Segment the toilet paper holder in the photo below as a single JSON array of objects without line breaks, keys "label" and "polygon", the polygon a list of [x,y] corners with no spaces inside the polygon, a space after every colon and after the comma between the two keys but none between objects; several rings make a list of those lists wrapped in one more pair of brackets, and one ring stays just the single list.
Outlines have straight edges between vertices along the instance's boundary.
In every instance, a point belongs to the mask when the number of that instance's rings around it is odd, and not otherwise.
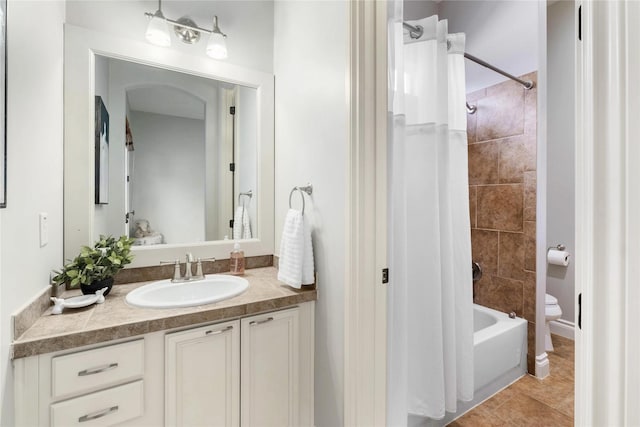
[{"label": "toilet paper holder", "polygon": [[554,247],[555,246],[548,247],[547,253],[548,252],[553,249],[560,250],[558,251],[562,251],[566,250],[566,246],[563,244],[558,244],[558,245]]}]

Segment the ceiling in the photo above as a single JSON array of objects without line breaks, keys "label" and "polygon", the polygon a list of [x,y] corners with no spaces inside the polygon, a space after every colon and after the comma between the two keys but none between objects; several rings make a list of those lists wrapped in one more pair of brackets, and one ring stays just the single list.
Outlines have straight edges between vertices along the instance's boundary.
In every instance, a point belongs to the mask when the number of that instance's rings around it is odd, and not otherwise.
[{"label": "ceiling", "polygon": [[154,85],[127,90],[127,99],[130,110],[192,119],[204,120],[205,116],[205,103],[200,99],[185,91],[168,86]]},{"label": "ceiling", "polygon": [[[465,32],[466,36],[466,51],[471,54],[511,74],[518,76],[538,70],[539,32],[539,2],[530,0],[513,1],[445,0],[439,2],[424,0],[405,0],[405,19],[417,19],[436,14],[442,19],[448,19],[449,33]],[[472,92],[506,80],[503,76],[467,60],[466,65],[466,91]]]}]

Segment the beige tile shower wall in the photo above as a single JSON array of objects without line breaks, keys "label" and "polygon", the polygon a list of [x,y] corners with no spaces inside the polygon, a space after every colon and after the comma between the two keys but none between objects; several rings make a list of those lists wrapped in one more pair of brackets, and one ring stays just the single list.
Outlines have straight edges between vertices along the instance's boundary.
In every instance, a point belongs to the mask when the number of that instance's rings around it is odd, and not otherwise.
[{"label": "beige tile shower wall", "polygon": [[[535,338],[536,252],[536,166],[537,116],[536,107],[537,89],[526,90],[516,82],[508,81],[467,95],[467,101],[477,106],[477,113],[468,116],[469,170],[471,231],[473,259],[483,267],[483,278],[474,284],[474,302],[504,312],[513,312],[529,321],[529,342],[528,371],[534,373],[535,362],[534,347]],[[536,82],[536,72],[521,77]]]}]

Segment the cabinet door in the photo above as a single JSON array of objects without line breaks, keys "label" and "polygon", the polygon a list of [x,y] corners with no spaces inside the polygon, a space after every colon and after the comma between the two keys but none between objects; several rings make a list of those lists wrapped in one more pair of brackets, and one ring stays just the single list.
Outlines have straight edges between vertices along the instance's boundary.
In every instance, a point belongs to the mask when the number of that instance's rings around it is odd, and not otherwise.
[{"label": "cabinet door", "polygon": [[166,410],[165,426],[239,426],[239,321],[234,321],[168,334],[165,338],[166,366],[165,379],[165,395]]},{"label": "cabinet door", "polygon": [[241,421],[243,426],[278,426],[298,426],[299,342],[299,309],[295,308],[242,319],[241,348]]}]

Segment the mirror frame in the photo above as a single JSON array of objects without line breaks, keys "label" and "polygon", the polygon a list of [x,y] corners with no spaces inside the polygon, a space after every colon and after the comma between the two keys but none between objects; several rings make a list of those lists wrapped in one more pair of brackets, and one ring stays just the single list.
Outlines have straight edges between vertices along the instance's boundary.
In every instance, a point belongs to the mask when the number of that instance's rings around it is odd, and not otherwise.
[{"label": "mirror frame", "polygon": [[[65,24],[64,75],[64,259],[71,259],[77,255],[81,246],[93,244],[94,208],[94,128],[95,55],[103,56],[250,87],[257,89],[258,116],[257,155],[257,181],[255,190],[258,214],[256,219],[258,238],[243,240],[241,244],[246,256],[273,255],[274,248],[274,75],[211,59],[204,55],[198,56],[190,55],[173,50]],[[160,261],[182,260],[186,252],[191,252],[195,257],[228,259],[233,246],[233,240],[136,247],[134,260],[127,268],[158,265]]]}]

